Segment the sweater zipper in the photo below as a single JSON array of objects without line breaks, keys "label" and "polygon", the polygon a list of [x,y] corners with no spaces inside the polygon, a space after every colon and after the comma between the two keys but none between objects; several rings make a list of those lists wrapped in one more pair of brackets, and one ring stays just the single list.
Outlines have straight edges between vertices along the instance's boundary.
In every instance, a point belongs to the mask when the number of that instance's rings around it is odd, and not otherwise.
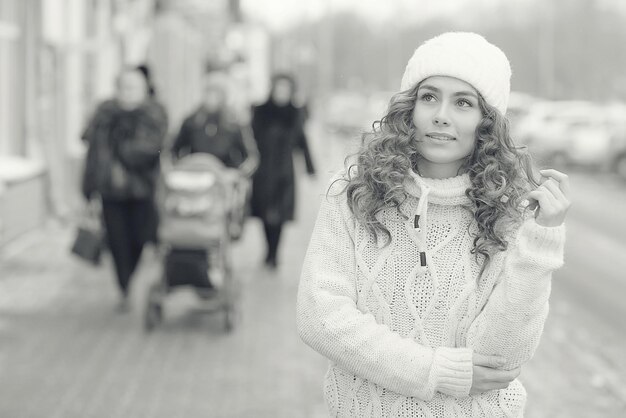
[{"label": "sweater zipper", "polygon": [[[423,267],[427,265],[426,257],[426,253],[420,250],[419,255],[420,261],[420,265]],[[415,215],[414,220],[414,228],[419,234],[421,231],[421,229],[419,225],[420,215]]]}]

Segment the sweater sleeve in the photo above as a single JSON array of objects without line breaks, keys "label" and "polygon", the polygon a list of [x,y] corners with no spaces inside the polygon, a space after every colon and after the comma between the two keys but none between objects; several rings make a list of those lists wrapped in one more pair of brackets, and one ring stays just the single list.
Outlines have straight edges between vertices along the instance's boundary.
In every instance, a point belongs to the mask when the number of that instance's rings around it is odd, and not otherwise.
[{"label": "sweater sleeve", "polygon": [[562,266],[564,254],[565,227],[544,227],[537,224],[534,219],[528,219],[522,225],[516,237],[515,244],[506,258],[502,274],[499,280],[482,311],[472,324],[468,332],[467,345],[482,354],[496,354],[504,356],[507,360],[504,369],[513,369],[529,361],[538,346],[548,312],[552,273]]},{"label": "sweater sleeve", "polygon": [[306,255],[299,287],[297,307],[297,323],[300,336],[307,344],[343,369],[401,395],[429,400],[438,392],[457,397],[468,395],[472,380],[472,350],[467,348],[432,348],[418,344],[415,340],[403,337],[383,324],[377,323],[373,315],[361,311],[357,308],[356,267],[353,238],[354,224],[345,201],[345,192],[340,196],[329,194],[323,200]]}]

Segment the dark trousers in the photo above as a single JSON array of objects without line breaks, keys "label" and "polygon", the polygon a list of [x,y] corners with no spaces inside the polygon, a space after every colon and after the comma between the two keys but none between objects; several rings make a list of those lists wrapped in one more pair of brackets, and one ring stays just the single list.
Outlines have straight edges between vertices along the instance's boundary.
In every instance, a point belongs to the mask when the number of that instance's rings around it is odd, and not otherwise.
[{"label": "dark trousers", "polygon": [[276,262],[279,243],[283,225],[282,223],[274,224],[264,222],[264,228],[267,245],[267,253],[266,262],[273,264],[277,263]]},{"label": "dark trousers", "polygon": [[108,200],[104,199],[102,203],[103,217],[110,250],[114,262],[119,288],[123,295],[127,295],[130,285],[132,276],[139,262],[143,248],[146,242],[152,240],[156,233],[156,212],[152,200]]}]

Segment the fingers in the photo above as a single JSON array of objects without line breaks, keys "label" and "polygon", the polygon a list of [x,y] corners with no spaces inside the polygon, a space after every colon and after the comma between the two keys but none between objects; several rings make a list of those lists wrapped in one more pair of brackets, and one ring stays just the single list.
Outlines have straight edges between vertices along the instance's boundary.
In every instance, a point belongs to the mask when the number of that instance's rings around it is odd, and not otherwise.
[{"label": "fingers", "polygon": [[521,368],[518,368],[510,370],[495,370],[491,369],[487,372],[489,375],[489,380],[490,380],[496,383],[509,383],[519,376],[521,372]]},{"label": "fingers", "polygon": [[530,192],[527,197],[530,201],[534,200],[538,202],[539,210],[544,211],[544,213],[553,213],[556,209],[556,198],[549,192],[545,186],[539,186],[538,188]]},{"label": "fingers", "polygon": [[503,389],[507,388],[514,379],[506,381],[485,381],[480,384],[476,385],[472,388],[474,393],[478,393],[487,391]]},{"label": "fingers", "polygon": [[485,355],[477,353],[473,353],[473,364],[476,366],[480,366],[492,368],[496,368],[501,367],[505,364],[506,360],[504,357],[495,355]]},{"label": "fingers", "polygon": [[541,185],[529,193],[527,197],[530,203],[527,208],[534,210],[536,206],[532,204],[536,201],[538,204],[538,209],[535,214],[536,221],[544,226],[559,226],[564,220],[567,212],[571,204],[567,196],[567,192],[569,188],[569,180],[566,175],[555,170],[542,170],[543,180]]},{"label": "fingers", "polygon": [[547,169],[543,170],[540,170],[541,176],[548,177],[554,179],[558,183],[560,188],[564,194],[564,195],[569,196],[570,188],[570,184],[569,177],[565,174],[559,171],[552,169]]},{"label": "fingers", "polygon": [[566,200],[556,184],[555,184],[554,180],[548,179],[543,184],[538,187],[533,192],[529,193],[529,197],[533,197],[537,196],[543,197],[543,199],[535,199],[539,202],[539,206],[544,209],[555,209],[561,206],[559,202],[561,196],[566,202]]},{"label": "fingers", "polygon": [[484,392],[488,391],[504,389],[508,387],[512,380],[511,381],[501,382],[492,381],[486,382],[481,383],[483,384],[473,386],[470,391],[471,394],[475,394]]},{"label": "fingers", "polygon": [[552,178],[548,178],[540,185],[547,189],[557,200],[563,203],[567,202],[567,199],[564,193],[560,188],[558,183]]},{"label": "fingers", "polygon": [[470,393],[479,393],[492,390],[503,389],[507,387],[514,380],[520,375],[521,369],[520,367],[510,370],[499,370],[491,368],[479,366],[474,366],[473,371],[473,376],[472,387]]},{"label": "fingers", "polygon": [[518,377],[521,371],[520,367],[510,370],[502,370],[497,368],[505,366],[506,360],[503,356],[493,355],[484,355],[477,353],[473,353],[473,378],[470,393],[475,394],[493,390],[504,389],[514,380]]},{"label": "fingers", "polygon": [[528,195],[527,198],[528,203],[527,208],[532,211],[534,211],[538,206],[538,201],[534,199],[531,199]]},{"label": "fingers", "polygon": [[475,370],[475,374],[479,374],[484,381],[503,382],[510,382],[518,377],[521,372],[521,367],[509,370],[505,370],[495,369],[490,367],[478,366],[474,366]]}]

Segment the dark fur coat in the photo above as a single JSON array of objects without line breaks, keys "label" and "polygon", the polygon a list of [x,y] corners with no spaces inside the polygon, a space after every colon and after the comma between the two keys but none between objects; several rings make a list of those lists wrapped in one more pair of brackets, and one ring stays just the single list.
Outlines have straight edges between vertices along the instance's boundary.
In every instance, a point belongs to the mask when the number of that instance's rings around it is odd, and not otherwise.
[{"label": "dark fur coat", "polygon": [[260,156],[260,163],[253,179],[252,197],[251,202],[252,215],[260,218],[267,223],[281,223],[294,219],[295,203],[295,185],[293,156],[294,150],[300,150],[304,152],[307,163],[307,170],[312,174],[314,170],[311,160],[304,130],[304,114],[293,105],[279,106],[270,100],[268,102],[253,109],[252,128]]}]

